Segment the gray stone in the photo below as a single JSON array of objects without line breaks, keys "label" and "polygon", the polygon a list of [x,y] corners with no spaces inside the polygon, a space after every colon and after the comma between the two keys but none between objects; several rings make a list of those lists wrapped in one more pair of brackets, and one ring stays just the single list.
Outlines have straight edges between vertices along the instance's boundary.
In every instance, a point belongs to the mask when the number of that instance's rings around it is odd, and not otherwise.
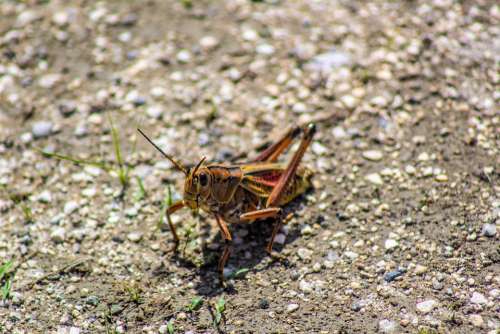
[{"label": "gray stone", "polygon": [[369,151],[364,151],[362,154],[363,158],[370,161],[379,161],[383,158],[383,154],[381,151],[375,150],[367,150]]},{"label": "gray stone", "polygon": [[399,246],[399,242],[393,239],[386,239],[384,245],[386,250],[391,250]]},{"label": "gray stone", "polygon": [[310,260],[311,257],[313,253],[313,251],[308,249],[303,248],[299,248],[297,252],[297,256],[298,255],[300,259],[305,260]]},{"label": "gray stone", "polygon": [[290,303],[292,304],[288,304],[286,310],[289,313],[291,313],[299,309],[299,305],[294,303]]},{"label": "gray stone", "polygon": [[59,74],[56,73],[52,74],[46,74],[39,79],[38,83],[40,87],[48,89],[53,88],[62,78],[63,77]]},{"label": "gray stone", "polygon": [[160,119],[162,116],[164,112],[163,107],[160,105],[150,105],[146,110],[147,115],[152,118],[155,119]]},{"label": "gray stone", "polygon": [[419,313],[426,314],[432,311],[437,305],[438,304],[436,300],[427,300],[416,304],[416,308]]},{"label": "gray stone", "polygon": [[307,294],[307,293],[311,293],[313,290],[313,285],[305,280],[301,280],[299,283],[299,289],[303,292]]},{"label": "gray stone", "polygon": [[470,298],[471,303],[476,304],[486,304],[487,302],[487,301],[486,297],[482,294],[478,292],[473,292],[471,299]]},{"label": "gray stone", "polygon": [[495,236],[497,231],[496,226],[495,224],[491,224],[487,223],[483,225],[481,234],[488,237],[493,237]]},{"label": "gray stone", "polygon": [[365,176],[365,180],[373,184],[378,185],[382,185],[385,183],[380,175],[381,174],[376,173],[372,173]]},{"label": "gray stone", "polygon": [[214,49],[219,45],[219,41],[216,37],[212,36],[205,36],[200,39],[199,43],[202,49],[206,51],[210,51]]},{"label": "gray stone", "polygon": [[333,70],[339,67],[349,65],[351,62],[351,57],[349,54],[332,49],[328,52],[317,55],[310,60],[306,65],[306,69],[319,72],[323,74],[329,74]]},{"label": "gray stone", "polygon": [[66,232],[64,228],[62,227],[57,227],[51,232],[50,236],[51,240],[56,243],[61,243],[65,240],[66,234]]},{"label": "gray stone", "polygon": [[378,325],[379,329],[380,332],[383,333],[389,334],[396,333],[398,330],[398,325],[395,321],[386,319],[382,319],[384,320],[379,321]]},{"label": "gray stone", "polygon": [[33,124],[32,129],[32,133],[35,139],[36,138],[41,138],[49,136],[52,132],[53,128],[53,123],[48,121],[38,121]]},{"label": "gray stone", "polygon": [[66,203],[64,207],[64,213],[67,215],[69,215],[73,213],[78,210],[79,206],[80,205],[76,202],[74,201],[70,201]]},{"label": "gray stone", "polygon": [[477,314],[471,314],[469,317],[470,322],[473,326],[478,327],[482,327],[484,323],[484,321],[481,315]]},{"label": "gray stone", "polygon": [[142,239],[142,235],[143,236],[141,232],[132,232],[127,235],[127,237],[128,239],[133,242],[138,242]]}]

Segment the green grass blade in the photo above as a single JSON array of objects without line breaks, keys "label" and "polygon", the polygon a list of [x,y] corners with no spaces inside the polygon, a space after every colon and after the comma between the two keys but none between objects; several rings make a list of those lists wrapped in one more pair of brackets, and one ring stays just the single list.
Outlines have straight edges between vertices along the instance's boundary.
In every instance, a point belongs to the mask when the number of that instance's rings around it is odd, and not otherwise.
[{"label": "green grass blade", "polygon": [[2,300],[7,300],[10,295],[11,287],[12,283],[12,279],[10,277],[6,282],[1,289]]},{"label": "green grass blade", "polygon": [[119,140],[118,132],[116,128],[115,128],[112,120],[111,117],[108,117],[110,125],[112,136],[112,141],[115,152],[115,156],[118,164],[121,168],[123,166],[123,162]]},{"label": "green grass blade", "polygon": [[170,183],[167,187],[167,192],[166,203],[167,207],[170,207],[173,203],[172,197],[172,193]]},{"label": "green grass blade", "polygon": [[174,329],[173,321],[172,319],[168,321],[167,325],[167,329],[169,334],[174,334],[175,330]]},{"label": "green grass blade", "polygon": [[142,179],[138,176],[136,176],[136,180],[139,188],[135,196],[135,200],[138,201],[140,201],[146,197],[146,191],[143,184]]},{"label": "green grass blade", "polygon": [[10,260],[4,263],[4,264],[0,266],[0,280],[1,282],[3,278],[7,273],[10,269],[14,263]]},{"label": "green grass blade", "polygon": [[232,278],[236,278],[244,276],[246,273],[250,271],[250,269],[248,268],[242,268],[238,270],[237,270],[232,273],[231,273],[230,277]]},{"label": "green grass blade", "polygon": [[78,165],[89,165],[97,167],[102,169],[108,172],[110,168],[104,163],[102,162],[98,162],[87,160],[80,160],[76,158],[69,156],[51,152],[44,151],[38,148],[33,148],[44,156],[50,158],[54,158],[67,161],[72,162]]}]

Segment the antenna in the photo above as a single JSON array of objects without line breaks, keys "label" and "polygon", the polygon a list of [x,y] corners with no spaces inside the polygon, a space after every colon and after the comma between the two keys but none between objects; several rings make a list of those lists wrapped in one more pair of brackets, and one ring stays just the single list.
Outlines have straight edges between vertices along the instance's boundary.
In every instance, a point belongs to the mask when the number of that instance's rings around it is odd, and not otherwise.
[{"label": "antenna", "polygon": [[192,175],[195,175],[196,172],[202,164],[206,159],[206,157],[203,157],[199,163],[197,164],[192,173]]},{"label": "antenna", "polygon": [[187,176],[188,174],[187,170],[181,164],[176,161],[170,156],[167,154],[160,148],[139,128],[136,129],[142,134],[140,135],[144,136],[147,141],[151,144],[165,157],[174,164],[174,166],[182,172]]}]

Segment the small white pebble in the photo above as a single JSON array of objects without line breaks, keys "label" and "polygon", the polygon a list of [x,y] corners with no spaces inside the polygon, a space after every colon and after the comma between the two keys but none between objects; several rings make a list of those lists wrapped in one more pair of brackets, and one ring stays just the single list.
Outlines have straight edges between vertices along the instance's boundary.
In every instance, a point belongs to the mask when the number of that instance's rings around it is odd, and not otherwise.
[{"label": "small white pebble", "polygon": [[64,207],[64,213],[67,215],[69,215],[73,213],[78,210],[79,206],[77,202],[73,201],[70,201],[66,203]]},{"label": "small white pebble", "polygon": [[267,55],[271,55],[275,52],[275,48],[272,45],[268,44],[261,44],[256,47],[256,51],[258,54]]},{"label": "small white pebble", "polygon": [[275,237],[274,242],[280,244],[284,244],[286,239],[286,236],[284,234],[280,233],[277,233]]},{"label": "small white pebble", "polygon": [[298,255],[300,259],[305,260],[309,260],[311,258],[313,251],[305,248],[299,248],[297,252],[297,256]]},{"label": "small white pebble", "polygon": [[417,311],[423,314],[426,314],[432,311],[437,305],[437,301],[433,300],[427,300],[419,303],[417,303],[416,307]]},{"label": "small white pebble", "polygon": [[184,63],[188,63],[191,59],[191,53],[187,50],[182,50],[178,52],[176,57],[179,62]]},{"label": "small white pebble", "polygon": [[301,234],[304,235],[311,235],[313,232],[313,230],[311,226],[306,224],[301,230]]},{"label": "small white pebble", "polygon": [[469,320],[472,325],[476,327],[482,327],[484,323],[484,321],[481,315],[477,314],[472,314],[469,316]]},{"label": "small white pebble", "polygon": [[57,243],[60,243],[64,241],[66,236],[66,232],[64,228],[62,227],[57,227],[50,233],[51,240]]},{"label": "small white pebble", "polygon": [[128,239],[133,242],[139,242],[142,238],[142,233],[140,232],[130,232],[127,236]]},{"label": "small white pebble", "polygon": [[379,161],[383,158],[383,154],[381,151],[375,150],[367,150],[369,151],[364,151],[362,154],[363,158],[364,158],[370,161]]},{"label": "small white pebble", "polygon": [[483,225],[481,234],[488,237],[493,237],[495,236],[497,232],[496,225],[487,223]]},{"label": "small white pebble", "polygon": [[482,294],[478,292],[473,292],[471,299],[470,298],[471,303],[476,304],[486,304],[487,302],[487,301],[486,297]]},{"label": "small white pebble", "polygon": [[46,190],[43,191],[43,192],[38,195],[38,201],[42,202],[43,203],[50,203],[52,200],[52,195],[50,191]]},{"label": "small white pebble", "polygon": [[345,253],[344,251],[344,255],[351,260],[356,260],[354,259],[358,258],[359,254],[355,252],[350,251],[346,251]]},{"label": "small white pebble", "polygon": [[311,146],[312,151],[317,155],[323,155],[327,154],[329,150],[328,149],[327,147],[318,142],[313,142]]},{"label": "small white pebble", "polygon": [[32,133],[35,139],[36,138],[43,138],[48,136],[52,133],[53,127],[53,123],[46,121],[38,121],[40,122],[35,122],[32,127]]},{"label": "small white pebble", "polygon": [[385,183],[380,175],[381,174],[376,173],[372,173],[365,176],[365,180],[373,184],[378,185],[382,185]]},{"label": "small white pebble", "polygon": [[448,176],[445,174],[438,174],[437,176],[436,174],[435,180],[439,182],[447,182],[448,180]]},{"label": "small white pebble", "polygon": [[209,51],[214,49],[218,46],[219,42],[217,38],[213,36],[205,36],[200,39],[199,43],[202,49],[206,51]]},{"label": "small white pebble", "polygon": [[313,290],[313,285],[305,280],[301,280],[299,283],[299,289],[303,292],[307,294],[307,293],[311,293]]},{"label": "small white pebble", "polygon": [[399,243],[396,240],[392,239],[387,239],[384,244],[386,250],[390,250],[395,248],[398,247]]}]

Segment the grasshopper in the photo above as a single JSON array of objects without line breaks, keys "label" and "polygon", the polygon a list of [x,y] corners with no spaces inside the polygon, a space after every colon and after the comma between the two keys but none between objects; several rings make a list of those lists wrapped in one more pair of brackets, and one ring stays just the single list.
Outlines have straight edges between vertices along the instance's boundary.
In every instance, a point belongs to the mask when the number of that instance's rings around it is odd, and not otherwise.
[{"label": "grasshopper", "polygon": [[[183,199],[172,204],[166,211],[166,216],[175,244],[173,250],[177,250],[179,239],[174,225],[171,220],[171,215],[182,208],[187,207],[193,210],[201,209],[214,217],[225,241],[225,245],[218,264],[220,282],[224,284],[223,270],[231,252],[232,237],[227,224],[252,222],[258,219],[275,218],[276,222],[266,250],[271,255],[275,237],[281,226],[283,220],[281,206],[285,205],[311,187],[312,171],[299,165],[316,131],[316,126],[311,123],[304,127],[293,127],[286,134],[248,163],[228,164],[206,164],[204,156],[196,166],[188,170],[180,163],[160,149],[156,144],[139,129],[138,130],[146,139],[150,143],[179,170],[185,175]],[[292,143],[301,134],[303,134],[299,147],[287,164],[276,162],[278,158]]]}]

